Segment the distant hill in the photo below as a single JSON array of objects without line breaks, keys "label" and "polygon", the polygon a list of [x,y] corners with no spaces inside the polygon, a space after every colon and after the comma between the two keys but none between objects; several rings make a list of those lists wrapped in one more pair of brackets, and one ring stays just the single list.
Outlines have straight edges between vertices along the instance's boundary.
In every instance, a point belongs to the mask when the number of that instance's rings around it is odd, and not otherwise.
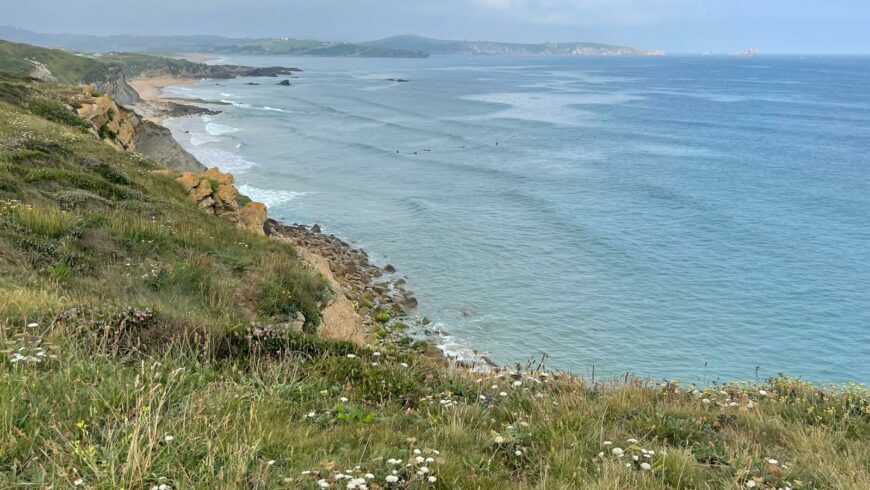
[{"label": "distant hill", "polygon": [[272,39],[238,38],[204,35],[180,36],[143,36],[121,35],[104,36],[65,34],[44,34],[7,26],[0,26],[0,39],[52,48],[60,48],[85,53],[118,52],[179,53],[256,54],[270,55],[275,54],[305,56],[344,57],[356,57],[415,58],[428,56],[426,52],[345,43],[285,38]]},{"label": "distant hill", "polygon": [[512,43],[483,41],[465,41],[433,39],[414,35],[402,35],[361,44],[368,46],[386,49],[399,49],[413,51],[423,51],[437,55],[508,55],[517,56],[540,55],[578,56],[663,55],[662,51],[586,42],[543,43],[537,44]]}]

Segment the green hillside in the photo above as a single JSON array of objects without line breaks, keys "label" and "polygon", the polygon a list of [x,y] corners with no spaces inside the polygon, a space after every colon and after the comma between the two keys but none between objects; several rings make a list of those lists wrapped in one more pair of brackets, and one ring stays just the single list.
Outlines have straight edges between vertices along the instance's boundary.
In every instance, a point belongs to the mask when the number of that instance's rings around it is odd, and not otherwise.
[{"label": "green hillside", "polygon": [[[199,210],[173,176],[138,154],[117,152],[86,131],[70,109],[72,88],[0,75],[0,488],[177,489],[459,488],[718,489],[725,488],[870,489],[870,395],[862,386],[819,386],[787,377],[703,387],[626,378],[605,381],[546,371],[538,362],[494,372],[472,373],[427,354],[424,344],[389,335],[367,347],[317,338],[319,312],[333,293],[322,278],[303,265],[291,244],[244,231]],[[290,333],[284,325],[300,311],[306,317],[305,333]],[[385,316],[383,329],[401,332],[408,327]]]},{"label": "green hillside", "polygon": [[58,50],[44,48],[23,44],[13,43],[0,40],[0,72],[24,76],[30,73],[35,66],[26,60],[33,60],[45,65],[60,82],[71,83],[90,83],[103,80],[106,74],[106,65],[89,58]]}]

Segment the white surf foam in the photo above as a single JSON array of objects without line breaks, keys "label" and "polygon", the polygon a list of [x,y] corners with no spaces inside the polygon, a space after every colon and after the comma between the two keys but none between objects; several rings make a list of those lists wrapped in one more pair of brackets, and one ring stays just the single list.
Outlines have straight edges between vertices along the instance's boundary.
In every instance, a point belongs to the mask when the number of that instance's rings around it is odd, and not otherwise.
[{"label": "white surf foam", "polygon": [[306,195],[312,194],[312,192],[303,192],[282,190],[264,189],[255,187],[247,184],[243,184],[238,187],[240,193],[249,197],[255,201],[263,202],[267,207],[271,207],[285,203]]},{"label": "white surf foam", "polygon": [[234,133],[239,131],[241,129],[226,125],[213,122],[209,122],[205,128],[207,133],[212,136],[219,136]]}]

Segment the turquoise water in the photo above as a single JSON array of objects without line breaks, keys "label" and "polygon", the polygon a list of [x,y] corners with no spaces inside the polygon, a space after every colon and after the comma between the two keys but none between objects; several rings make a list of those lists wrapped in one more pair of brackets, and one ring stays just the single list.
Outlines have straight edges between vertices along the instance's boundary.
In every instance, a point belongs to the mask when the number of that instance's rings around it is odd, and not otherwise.
[{"label": "turquoise water", "polygon": [[168,88],[170,93],[229,102],[218,117],[177,119],[168,123],[183,144],[205,162],[234,171],[245,193],[270,205],[270,214],[290,222],[315,223],[367,250],[378,264],[394,264],[416,292],[425,314],[445,331],[444,348],[466,356],[473,347],[506,364],[547,353],[549,367],[615,375],[625,373],[687,380],[752,379],[781,371],[822,381],[870,380],[870,58],[535,58],[439,57],[423,60],[388,60],[237,57],[227,61],[240,64],[297,66],[307,70],[289,87],[276,86],[277,79],[205,81],[196,86]]}]

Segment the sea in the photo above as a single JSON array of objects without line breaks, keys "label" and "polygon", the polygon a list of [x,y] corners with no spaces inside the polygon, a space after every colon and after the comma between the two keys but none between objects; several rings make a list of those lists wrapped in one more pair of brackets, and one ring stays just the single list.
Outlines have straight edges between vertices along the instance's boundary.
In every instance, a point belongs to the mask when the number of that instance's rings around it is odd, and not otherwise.
[{"label": "sea", "polygon": [[276,83],[286,77],[204,80],[195,85],[166,87],[165,95],[204,99],[221,114],[173,119],[166,122],[179,142],[204,163],[234,173],[241,192],[268,205],[270,215],[289,223],[315,224],[368,252],[373,263],[394,265],[420,301],[419,317],[432,319],[433,340],[449,353],[469,360],[481,355],[507,365],[543,359],[547,368],[600,377],[634,376],[705,383],[762,379],[780,372],[820,382],[870,381],[870,57],[715,57],[434,57],[427,59],[382,59],[232,56],[211,63],[302,68],[287,87]]}]

